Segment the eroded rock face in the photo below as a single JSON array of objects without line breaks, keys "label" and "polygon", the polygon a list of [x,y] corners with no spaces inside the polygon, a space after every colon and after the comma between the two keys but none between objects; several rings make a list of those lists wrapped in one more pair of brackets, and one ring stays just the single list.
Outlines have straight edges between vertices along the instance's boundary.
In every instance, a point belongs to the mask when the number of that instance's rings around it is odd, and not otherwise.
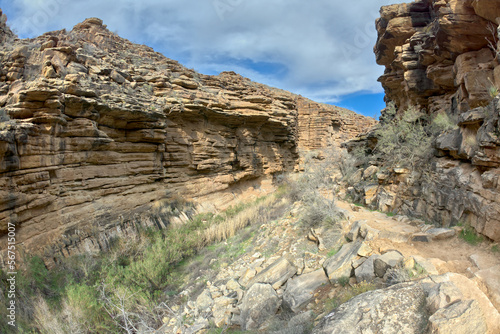
[{"label": "eroded rock face", "polygon": [[489,87],[494,86],[500,87],[500,82],[496,82],[494,71],[500,71],[495,56],[496,51],[495,38],[497,25],[498,3],[494,1],[451,0],[447,1],[417,1],[410,4],[402,4],[381,7],[381,16],[377,21],[378,40],[374,50],[376,55],[377,63],[386,67],[385,73],[379,80],[385,89],[387,99],[394,102],[401,108],[413,105],[428,109],[432,112],[443,110],[450,112],[458,112],[486,104],[490,101]]},{"label": "eroded rock face", "polygon": [[[75,26],[72,31],[54,31],[31,40],[13,40],[1,12],[0,41],[3,45],[0,55],[0,249],[6,249],[6,234],[8,222],[16,225],[18,249],[30,253],[43,253],[47,245],[52,247],[44,254],[47,261],[58,255],[66,256],[80,248],[100,249],[104,231],[114,230],[113,235],[123,233],[128,222],[134,225],[134,214],[148,211],[152,203],[162,199],[179,197],[204,200],[222,206],[244,187],[258,188],[262,179],[270,180],[275,174],[294,170],[298,159],[297,147],[312,148],[334,139],[349,137],[375,122],[348,111],[315,103],[287,92],[255,83],[232,72],[224,72],[217,76],[202,75],[188,69],[145,46],[134,44],[111,33],[99,18],[91,18]],[[159,216],[135,220],[159,227],[169,224]],[[311,135],[317,128],[315,118],[320,116],[328,130]],[[307,118],[311,123],[298,124]]]},{"label": "eroded rock face", "polygon": [[500,85],[499,45],[497,45],[499,8],[497,1],[449,0],[445,1],[431,0],[382,7],[381,16],[377,21],[378,40],[374,50],[378,63],[386,68],[384,75],[379,79],[385,89],[386,100],[394,102],[401,112],[412,105],[424,110],[429,114],[446,113],[458,121],[457,128],[441,135],[435,142],[436,156],[429,171],[424,173],[417,171],[401,173],[395,168],[391,175],[377,174],[377,180],[355,191],[365,203],[387,211],[394,211],[418,216],[450,226],[459,222],[471,224],[480,233],[495,241],[500,240],[500,189],[499,185],[500,165],[500,109],[498,97],[494,98]]}]

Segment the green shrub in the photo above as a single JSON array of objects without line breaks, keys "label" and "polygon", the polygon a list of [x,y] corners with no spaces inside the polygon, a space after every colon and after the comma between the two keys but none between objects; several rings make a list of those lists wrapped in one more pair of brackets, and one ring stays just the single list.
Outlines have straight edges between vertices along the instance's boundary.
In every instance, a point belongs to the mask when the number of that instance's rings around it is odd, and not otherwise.
[{"label": "green shrub", "polygon": [[474,246],[484,241],[484,238],[476,233],[475,229],[471,226],[467,224],[465,224],[465,225],[460,233],[460,237],[469,244]]}]

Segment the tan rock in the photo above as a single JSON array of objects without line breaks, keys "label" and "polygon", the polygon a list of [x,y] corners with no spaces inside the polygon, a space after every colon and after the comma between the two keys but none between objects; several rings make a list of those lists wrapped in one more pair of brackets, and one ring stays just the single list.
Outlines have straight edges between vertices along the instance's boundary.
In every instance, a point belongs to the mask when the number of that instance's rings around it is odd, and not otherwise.
[{"label": "tan rock", "polygon": [[430,329],[432,333],[441,334],[455,333],[460,334],[481,334],[487,332],[487,327],[484,316],[481,311],[477,302],[473,300],[466,301],[459,301],[439,310],[429,318]]}]

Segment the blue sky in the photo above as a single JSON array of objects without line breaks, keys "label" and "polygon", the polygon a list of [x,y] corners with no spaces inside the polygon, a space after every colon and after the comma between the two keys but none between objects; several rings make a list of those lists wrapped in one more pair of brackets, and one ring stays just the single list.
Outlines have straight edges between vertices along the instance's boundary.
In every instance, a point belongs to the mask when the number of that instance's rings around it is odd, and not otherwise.
[{"label": "blue sky", "polygon": [[134,42],[147,45],[190,68],[205,74],[217,74],[223,71],[234,71],[255,81],[291,91],[319,102],[329,103],[354,110],[368,116],[377,117],[384,106],[382,89],[377,79],[383,72],[383,67],[377,65],[372,50],[376,40],[374,23],[381,5],[404,2],[400,0],[357,0],[355,7],[352,2],[324,0],[210,0],[40,0],[0,0],[0,7],[7,16],[9,25],[21,37],[34,37],[47,31],[70,28],[89,17],[100,17],[110,30]]}]

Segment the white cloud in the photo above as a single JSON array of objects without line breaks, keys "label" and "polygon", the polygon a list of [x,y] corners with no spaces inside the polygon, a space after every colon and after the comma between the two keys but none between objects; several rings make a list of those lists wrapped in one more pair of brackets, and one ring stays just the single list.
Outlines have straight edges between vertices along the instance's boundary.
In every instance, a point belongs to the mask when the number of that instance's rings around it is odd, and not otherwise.
[{"label": "white cloud", "polygon": [[[96,0],[0,0],[0,6],[8,16],[10,25],[19,35],[32,37],[49,30],[70,28],[86,18],[94,16],[102,18],[110,30],[118,32],[121,36],[138,43],[150,45],[167,56],[202,72],[216,73],[222,70],[233,70],[252,79],[323,101],[333,101],[346,94],[361,91],[378,92],[382,90],[376,79],[384,70],[376,64],[372,50],[376,37],[374,23],[380,6],[405,1],[397,0],[359,0],[355,3],[326,0],[305,1],[301,0],[252,0],[124,0],[120,1]],[[258,73],[258,68],[249,65],[253,63],[277,63],[287,70],[285,75],[266,71]]]}]

